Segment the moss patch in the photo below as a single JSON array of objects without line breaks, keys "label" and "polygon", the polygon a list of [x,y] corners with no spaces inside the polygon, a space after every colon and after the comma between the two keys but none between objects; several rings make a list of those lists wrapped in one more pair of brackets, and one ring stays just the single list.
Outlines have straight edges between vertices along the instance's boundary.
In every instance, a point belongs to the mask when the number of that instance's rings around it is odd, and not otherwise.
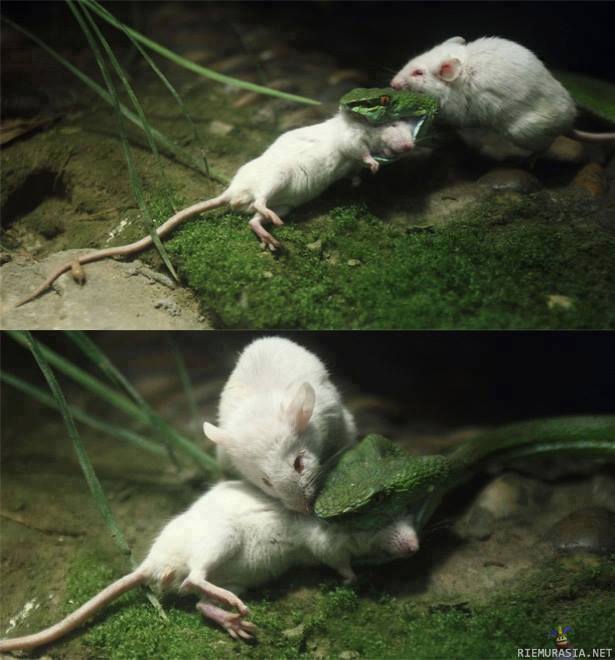
[{"label": "moss patch", "polygon": [[[363,575],[363,585],[358,590],[338,586],[337,580],[317,584],[318,572],[288,578],[247,598],[254,620],[259,625],[259,642],[252,644],[235,643],[223,632],[203,622],[193,608],[194,598],[167,600],[164,605],[170,621],[162,622],[139,591],[125,595],[100,614],[89,626],[73,633],[89,656],[112,658],[201,658],[262,657],[293,658],[307,655],[311,657],[369,657],[400,658],[483,657],[498,658],[517,657],[517,648],[551,648],[554,644],[547,634],[555,625],[570,625],[574,632],[569,638],[580,649],[615,647],[615,630],[609,623],[615,615],[615,595],[609,587],[615,577],[614,563],[593,558],[571,558],[549,562],[524,580],[478,602],[472,602],[454,594],[445,601],[435,601],[426,594],[418,598],[408,595],[393,597],[384,590],[372,586],[369,573]],[[82,557],[71,569],[68,584],[71,610],[113,579],[113,571],[101,566],[93,557]],[[69,645],[74,648],[77,639],[54,647],[61,652]],[[390,570],[387,580],[396,581]]]},{"label": "moss patch", "polygon": [[[591,221],[593,203],[553,191],[524,196],[512,193],[487,196],[446,226],[423,228],[395,222],[386,223],[372,215],[364,205],[335,207],[328,215],[302,223],[298,217],[274,231],[285,247],[279,257],[260,251],[243,217],[229,213],[213,213],[185,224],[168,243],[168,251],[178,259],[181,272],[220,327],[289,328],[603,328],[615,326],[615,271],[612,256],[615,252],[615,239]],[[567,305],[549,305],[550,296],[564,296]]]}]

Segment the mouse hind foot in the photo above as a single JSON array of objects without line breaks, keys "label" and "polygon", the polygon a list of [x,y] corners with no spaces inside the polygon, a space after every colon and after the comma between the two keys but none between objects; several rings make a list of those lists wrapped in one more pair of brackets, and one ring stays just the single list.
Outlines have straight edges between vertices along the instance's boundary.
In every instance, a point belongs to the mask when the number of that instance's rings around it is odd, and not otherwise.
[{"label": "mouse hind foot", "polygon": [[244,620],[243,614],[228,612],[204,600],[200,600],[196,605],[197,609],[207,618],[219,625],[226,630],[233,639],[238,640],[241,638],[245,640],[253,639],[257,627],[252,622]]},{"label": "mouse hind foot", "polygon": [[232,592],[215,585],[198,576],[189,575],[182,584],[180,589],[183,591],[190,590],[196,590],[206,597],[217,601],[230,607],[237,609],[241,615],[245,615],[249,613],[248,609],[241,599]]}]

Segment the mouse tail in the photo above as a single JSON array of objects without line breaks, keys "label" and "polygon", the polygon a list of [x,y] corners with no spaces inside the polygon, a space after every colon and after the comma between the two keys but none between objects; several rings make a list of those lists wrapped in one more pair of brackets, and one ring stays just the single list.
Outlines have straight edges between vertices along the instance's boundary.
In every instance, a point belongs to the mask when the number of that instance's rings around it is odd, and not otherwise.
[{"label": "mouse tail", "polygon": [[[52,272],[44,282],[33,292],[15,304],[15,309],[29,302],[51,287],[55,280],[72,267],[73,263],[85,264],[101,260],[110,257],[125,256],[139,252],[153,244],[153,238],[149,235],[139,240],[127,245],[108,248],[96,251],[65,263]],[[176,227],[188,219],[206,211],[222,206],[228,202],[229,198],[226,191],[217,197],[190,206],[178,212],[156,229],[157,235],[162,238]]]},{"label": "mouse tail", "polygon": [[127,591],[145,582],[145,574],[138,569],[112,583],[72,613],[56,624],[37,633],[17,638],[0,640],[0,652],[4,653],[16,650],[26,650],[50,643],[64,636],[79,626],[101,608]]},{"label": "mouse tail", "polygon": [[615,132],[605,133],[598,133],[576,130],[578,129],[573,129],[570,135],[572,138],[580,141],[598,143],[610,142],[615,143]]}]

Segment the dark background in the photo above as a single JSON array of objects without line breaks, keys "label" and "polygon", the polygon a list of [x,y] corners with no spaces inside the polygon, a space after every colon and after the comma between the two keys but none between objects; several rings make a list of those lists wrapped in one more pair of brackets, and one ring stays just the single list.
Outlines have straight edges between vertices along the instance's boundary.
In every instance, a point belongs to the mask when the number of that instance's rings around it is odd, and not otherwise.
[{"label": "dark background", "polygon": [[[615,334],[606,332],[316,332],[276,333],[292,338],[320,356],[328,366],[335,382],[364,393],[384,396],[402,404],[408,420],[451,428],[459,425],[494,424],[540,416],[591,413],[615,413]],[[136,382],[140,376],[173,373],[175,368],[166,333],[152,332],[102,332],[90,333],[131,381]],[[192,380],[197,384],[213,377],[225,379],[229,375],[239,351],[260,333],[248,332],[205,332],[174,332],[174,337],[186,360]],[[31,356],[8,337],[2,336],[2,368],[14,372],[46,388]],[[37,337],[71,359],[83,361],[63,333],[36,333]],[[69,381],[59,375],[62,384],[70,388]]]},{"label": "dark background", "polygon": [[[227,2],[229,17],[228,29],[240,35],[242,28],[260,23],[275,28],[293,39],[295,47],[335,54],[341,65],[367,70],[375,83],[384,83],[412,56],[451,36],[461,35],[470,40],[483,36],[499,36],[518,41],[535,52],[550,66],[587,73],[614,81],[612,24],[615,18],[612,2],[363,2],[331,2],[319,0],[311,2]],[[5,0],[2,4],[2,13],[29,27],[54,27],[64,39],[73,31],[80,42],[79,29],[63,2],[30,2]],[[138,29],[147,29],[147,13],[160,4],[183,4],[151,2],[104,2],[110,11]],[[205,22],[216,13],[216,2],[189,3],[198,6]]]}]

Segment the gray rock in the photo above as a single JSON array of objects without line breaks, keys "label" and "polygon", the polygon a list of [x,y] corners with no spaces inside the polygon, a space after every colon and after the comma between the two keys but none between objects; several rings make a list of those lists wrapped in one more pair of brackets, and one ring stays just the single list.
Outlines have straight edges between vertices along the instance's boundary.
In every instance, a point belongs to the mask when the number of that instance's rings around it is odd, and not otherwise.
[{"label": "gray rock", "polygon": [[478,183],[495,191],[502,192],[516,192],[524,194],[538,191],[542,187],[540,181],[534,176],[524,170],[513,168],[497,168],[480,177]]},{"label": "gray rock", "polygon": [[[53,269],[91,250],[67,250],[39,261],[16,255],[12,261],[2,266],[2,287],[0,295],[0,328],[8,329],[209,329],[209,325],[201,319],[197,301],[190,291],[179,288],[170,292],[168,288],[142,274],[132,264],[110,259],[85,265],[87,283],[81,287],[67,274],[60,277],[52,289],[24,306],[15,309],[14,304],[36,288]],[[169,301],[164,305],[154,306],[162,300]]]},{"label": "gray rock", "polygon": [[603,508],[593,507],[578,510],[566,516],[552,527],[547,534],[547,538],[558,552],[562,553],[585,552],[605,555],[615,551],[615,514]]}]

